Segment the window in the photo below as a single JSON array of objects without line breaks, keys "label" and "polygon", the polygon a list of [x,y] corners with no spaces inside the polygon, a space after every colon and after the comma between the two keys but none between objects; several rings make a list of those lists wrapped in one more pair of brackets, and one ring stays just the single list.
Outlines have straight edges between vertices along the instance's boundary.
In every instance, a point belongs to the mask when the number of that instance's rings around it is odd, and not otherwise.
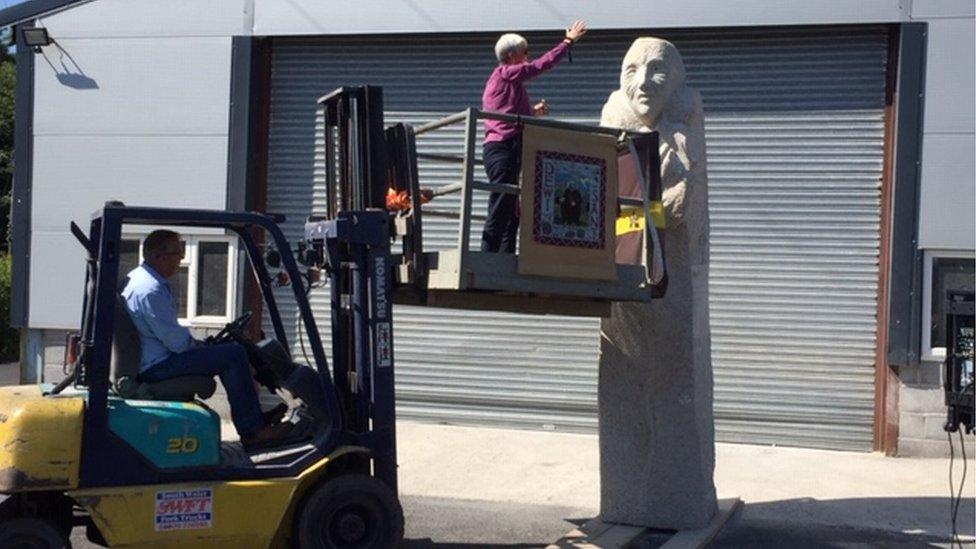
[{"label": "window", "polygon": [[229,242],[206,242],[200,241],[197,247],[197,283],[196,314],[202,316],[208,316],[223,317],[227,316],[227,308],[228,298],[226,289],[227,285],[229,266]]},{"label": "window", "polygon": [[[221,326],[231,320],[235,312],[237,242],[236,237],[213,236],[186,236],[182,240],[185,252],[179,271],[170,278],[169,282],[177,302],[181,324],[199,327]],[[144,235],[124,235],[121,248],[119,272],[120,286],[127,273],[140,264],[143,259],[141,245]]]},{"label": "window", "polygon": [[965,252],[925,251],[923,266],[923,292],[922,359],[943,361],[945,355],[946,328],[945,323],[945,304],[947,290],[974,289],[974,254]]}]

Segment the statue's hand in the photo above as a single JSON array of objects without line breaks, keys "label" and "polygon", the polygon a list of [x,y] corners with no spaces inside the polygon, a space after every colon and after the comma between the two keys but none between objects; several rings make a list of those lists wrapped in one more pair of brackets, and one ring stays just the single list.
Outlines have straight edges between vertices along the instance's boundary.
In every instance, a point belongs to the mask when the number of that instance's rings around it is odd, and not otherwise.
[{"label": "statue's hand", "polygon": [[662,197],[667,221],[669,225],[678,225],[683,221],[685,196],[687,191],[686,181],[688,176],[688,168],[685,164],[685,160],[679,151],[666,144],[661,147],[662,166],[661,164],[663,190]]},{"label": "statue's hand", "polygon": [[661,147],[661,166],[662,184],[666,188],[680,181],[686,180],[690,171],[687,158],[679,151],[666,145]]},{"label": "statue's hand", "polygon": [[665,189],[662,194],[662,199],[665,212],[666,222],[668,226],[677,226],[683,223],[685,209],[684,205],[687,192],[687,187],[685,181],[683,180],[676,184]]}]

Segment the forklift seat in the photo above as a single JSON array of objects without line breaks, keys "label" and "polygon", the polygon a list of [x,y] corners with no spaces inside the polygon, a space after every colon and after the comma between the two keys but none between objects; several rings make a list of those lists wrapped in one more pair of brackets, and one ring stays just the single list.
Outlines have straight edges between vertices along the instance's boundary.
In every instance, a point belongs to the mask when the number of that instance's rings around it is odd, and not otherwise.
[{"label": "forklift seat", "polygon": [[191,401],[198,397],[205,400],[214,394],[216,387],[216,383],[212,376],[181,376],[153,383],[140,382],[137,378],[141,363],[141,345],[139,333],[131,318],[122,296],[118,294],[115,309],[114,336],[112,342],[111,367],[111,378],[113,387],[118,395],[127,399],[182,401]]}]

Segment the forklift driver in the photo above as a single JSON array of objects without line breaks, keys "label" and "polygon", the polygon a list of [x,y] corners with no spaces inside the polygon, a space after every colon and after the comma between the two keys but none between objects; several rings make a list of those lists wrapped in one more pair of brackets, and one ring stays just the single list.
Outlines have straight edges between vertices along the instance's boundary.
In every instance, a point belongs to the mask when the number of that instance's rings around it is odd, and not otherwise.
[{"label": "forklift driver", "polygon": [[154,383],[176,377],[192,375],[219,376],[227,392],[233,422],[245,448],[254,448],[274,445],[288,434],[292,424],[288,422],[269,424],[262,414],[246,351],[240,344],[232,342],[210,345],[204,345],[193,338],[188,328],[179,325],[176,301],[167,279],[177,273],[184,254],[178,233],[167,230],[156,230],[149,234],[143,242],[144,262],[128,273],[128,281],[122,293],[126,306],[139,333],[142,350],[139,381]]}]

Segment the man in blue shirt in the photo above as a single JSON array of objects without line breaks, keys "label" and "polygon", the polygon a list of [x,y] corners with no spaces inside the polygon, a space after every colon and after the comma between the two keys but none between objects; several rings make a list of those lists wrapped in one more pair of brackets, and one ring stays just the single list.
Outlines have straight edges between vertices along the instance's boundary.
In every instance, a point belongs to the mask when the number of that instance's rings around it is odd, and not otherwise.
[{"label": "man in blue shirt", "polygon": [[245,447],[266,446],[285,436],[291,427],[290,423],[267,424],[262,414],[246,351],[240,344],[231,342],[214,345],[203,345],[192,337],[189,329],[179,324],[176,300],[167,279],[177,273],[184,254],[178,233],[167,230],[157,230],[148,235],[143,243],[144,262],[128,274],[128,281],[122,293],[131,317],[140,335],[142,351],[139,379],[144,382],[156,382],[180,376],[197,375],[219,376],[227,392],[233,422]]}]

